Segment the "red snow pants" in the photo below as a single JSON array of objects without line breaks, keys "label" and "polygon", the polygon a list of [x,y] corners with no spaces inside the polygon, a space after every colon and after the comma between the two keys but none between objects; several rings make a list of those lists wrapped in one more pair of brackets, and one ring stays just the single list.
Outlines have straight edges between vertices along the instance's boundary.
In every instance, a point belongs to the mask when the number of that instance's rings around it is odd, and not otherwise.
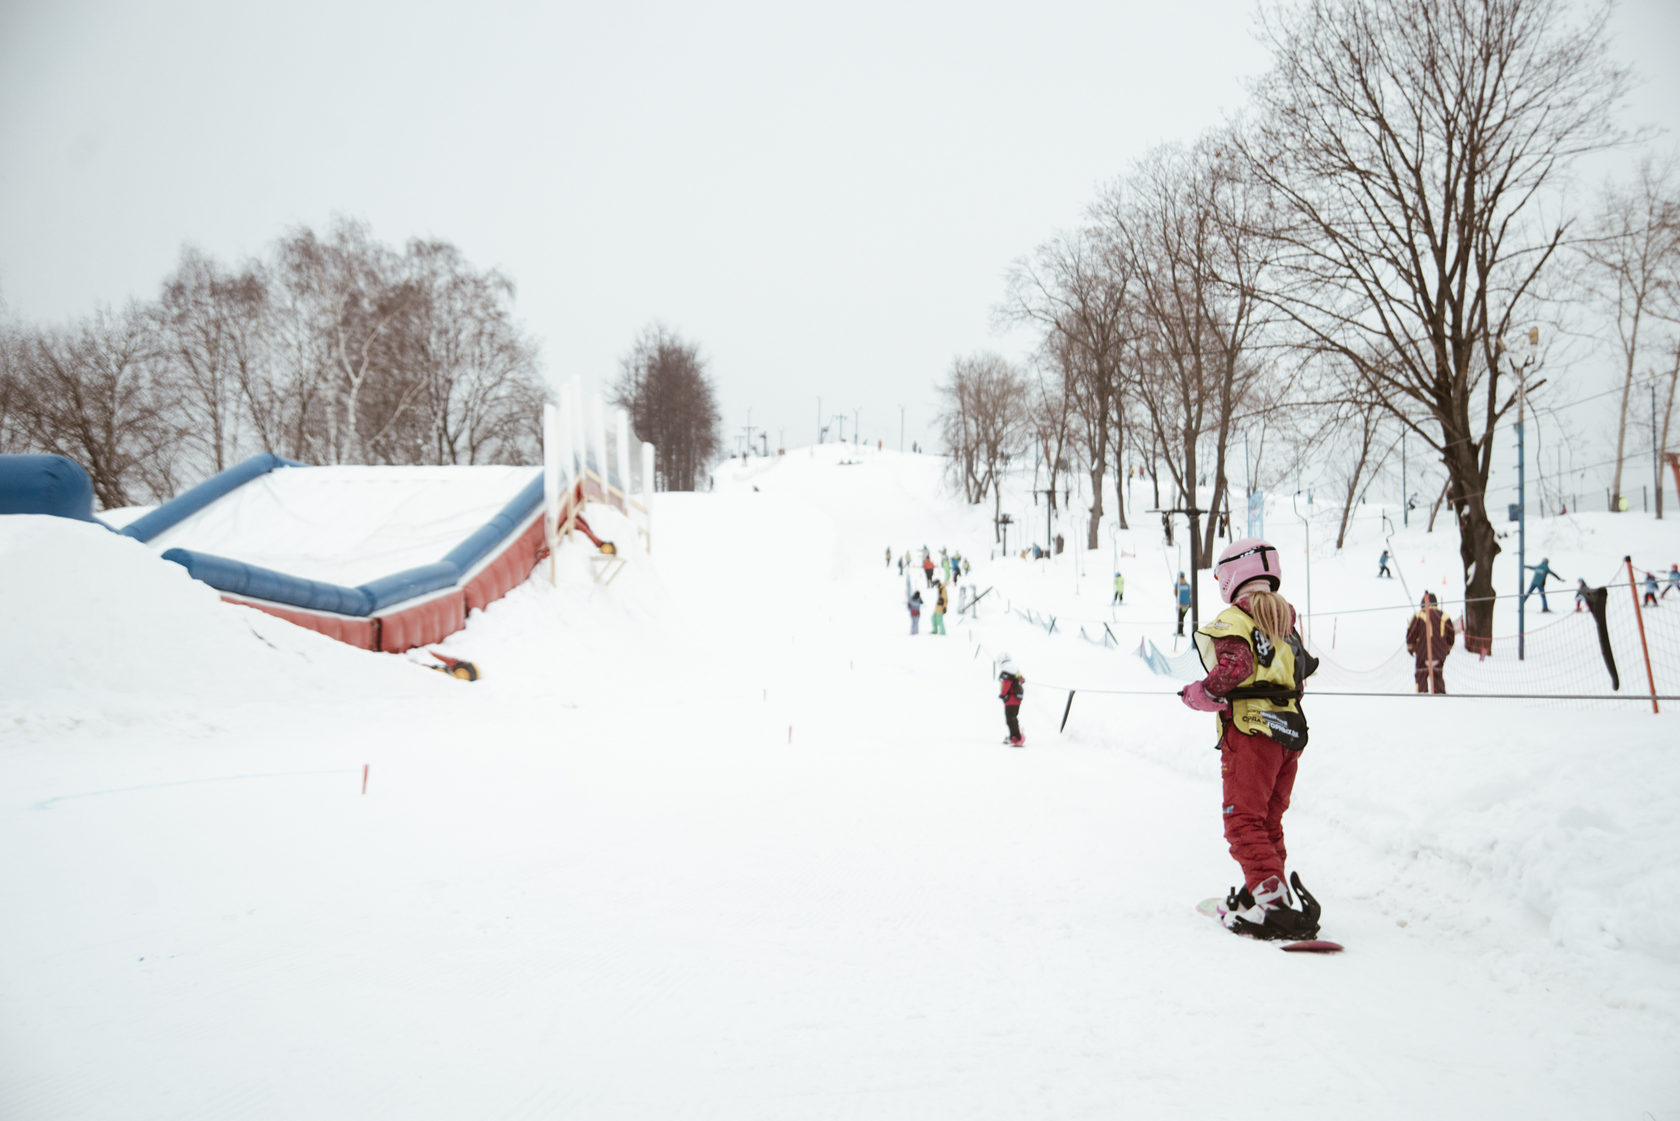
[{"label": "red snow pants", "polygon": [[1242,868],[1246,886],[1251,890],[1270,876],[1285,877],[1286,855],[1282,818],[1289,805],[1301,752],[1287,750],[1270,737],[1242,732],[1227,723],[1220,743],[1221,759],[1224,832],[1232,856]]}]

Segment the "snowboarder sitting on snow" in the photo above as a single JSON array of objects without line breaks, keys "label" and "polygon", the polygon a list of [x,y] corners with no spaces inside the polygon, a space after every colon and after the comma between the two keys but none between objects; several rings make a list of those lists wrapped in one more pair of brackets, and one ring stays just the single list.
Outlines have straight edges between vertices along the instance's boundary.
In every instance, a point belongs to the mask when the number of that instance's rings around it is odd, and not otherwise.
[{"label": "snowboarder sitting on snow", "polygon": [[1561,581],[1566,579],[1549,568],[1548,558],[1543,557],[1538,565],[1523,567],[1534,572],[1530,587],[1524,597],[1538,592],[1542,601],[1542,613],[1550,613],[1546,595],[1545,582],[1548,577],[1555,577]]},{"label": "snowboarder sitting on snow", "polygon": [[1439,608],[1434,593],[1425,592],[1420,609],[1413,617],[1406,634],[1406,650],[1415,657],[1415,678],[1418,693],[1445,694],[1443,671],[1445,657],[1450,653],[1456,636],[1454,625]]},{"label": "snowboarder sitting on snow", "polygon": [[1006,653],[1001,656],[999,663],[1000,696],[1002,700],[1009,735],[1005,742],[1012,746],[1024,746],[1024,738],[1019,727],[1018,714],[1024,695],[1024,678],[1017,670],[1010,656]]},{"label": "snowboarder sitting on snow", "polygon": [[910,614],[910,634],[913,636],[918,634],[920,617],[923,601],[919,591],[913,591],[906,603]]},{"label": "snowboarder sitting on snow", "polygon": [[1286,850],[1281,818],[1288,807],[1308,729],[1299,704],[1303,683],[1319,662],[1303,648],[1293,607],[1278,593],[1282,572],[1276,548],[1262,539],[1244,538],[1226,546],[1213,570],[1223,599],[1229,606],[1193,636],[1208,676],[1180,691],[1181,700],[1190,708],[1219,714],[1225,834],[1232,855],[1242,867],[1245,883],[1229,892],[1220,914],[1227,929],[1258,938],[1299,940],[1317,937],[1319,907],[1295,875],[1290,881],[1301,898],[1301,909],[1294,908],[1285,878]]}]

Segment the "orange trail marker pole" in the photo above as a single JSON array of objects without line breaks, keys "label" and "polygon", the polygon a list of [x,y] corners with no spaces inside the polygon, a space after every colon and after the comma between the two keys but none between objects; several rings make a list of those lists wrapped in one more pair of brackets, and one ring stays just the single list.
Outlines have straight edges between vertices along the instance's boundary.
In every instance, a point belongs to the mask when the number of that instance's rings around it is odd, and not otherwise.
[{"label": "orange trail marker pole", "polygon": [[362,784],[361,792],[364,796],[367,791],[369,768],[369,764],[364,764],[362,775]]}]

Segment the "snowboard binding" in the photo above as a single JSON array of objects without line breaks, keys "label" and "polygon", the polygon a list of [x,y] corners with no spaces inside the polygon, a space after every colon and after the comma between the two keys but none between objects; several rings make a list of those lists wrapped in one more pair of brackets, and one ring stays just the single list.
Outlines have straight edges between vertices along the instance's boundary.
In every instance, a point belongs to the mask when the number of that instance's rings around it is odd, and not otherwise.
[{"label": "snowboard binding", "polygon": [[[1281,905],[1260,909],[1246,886],[1233,888],[1226,898],[1224,924],[1233,932],[1260,940],[1309,941],[1318,938],[1321,905],[1304,887],[1298,873],[1291,873],[1290,884],[1300,904],[1299,909],[1288,905],[1287,900]],[[1260,921],[1254,921],[1252,916],[1258,916]]]}]

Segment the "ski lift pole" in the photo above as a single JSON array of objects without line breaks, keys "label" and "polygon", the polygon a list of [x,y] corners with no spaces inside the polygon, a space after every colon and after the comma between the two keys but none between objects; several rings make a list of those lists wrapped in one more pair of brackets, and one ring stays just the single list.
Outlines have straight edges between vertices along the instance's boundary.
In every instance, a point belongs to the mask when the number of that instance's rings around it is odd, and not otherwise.
[{"label": "ski lift pole", "polygon": [[1189,563],[1191,591],[1191,611],[1192,632],[1199,629],[1199,567],[1200,545],[1199,541],[1200,527],[1199,517],[1202,512],[1192,501],[1187,507],[1166,509],[1152,509],[1146,512],[1163,514],[1169,516],[1182,513],[1188,516],[1189,530],[1190,559]]},{"label": "ski lift pole", "polygon": [[1648,642],[1644,625],[1642,608],[1639,597],[1638,585],[1635,581],[1630,555],[1624,557],[1629,579],[1630,592],[1633,598],[1635,613],[1638,626],[1652,700],[1653,714],[1659,713],[1658,696],[1649,654]]},{"label": "ski lift pole", "polygon": [[1306,588],[1306,602],[1307,610],[1305,616],[1307,641],[1311,642],[1311,623],[1312,617],[1311,594],[1311,567],[1310,522],[1308,518],[1300,514],[1296,501],[1300,491],[1296,491],[1292,498],[1292,510],[1303,523],[1305,536],[1306,576],[1305,582]]}]

